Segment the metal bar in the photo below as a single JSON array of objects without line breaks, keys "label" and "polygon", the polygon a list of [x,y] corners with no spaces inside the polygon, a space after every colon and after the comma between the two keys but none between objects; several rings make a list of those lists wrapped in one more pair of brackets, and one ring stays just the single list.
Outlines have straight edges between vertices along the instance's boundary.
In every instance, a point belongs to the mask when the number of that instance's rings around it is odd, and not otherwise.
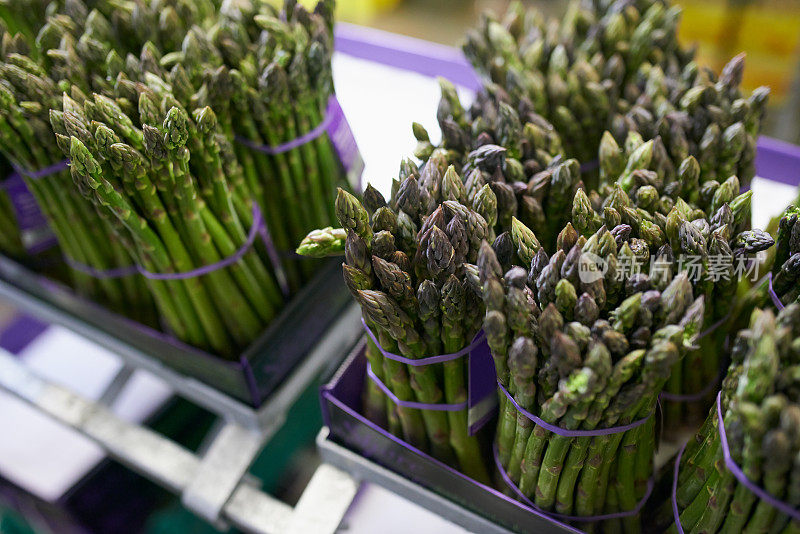
[{"label": "metal bar", "polygon": [[98,403],[111,407],[133,374],[135,369],[124,362],[122,366],[107,387],[98,400]]},{"label": "metal bar", "polygon": [[[0,388],[11,393],[54,420],[77,431],[99,445],[110,455],[128,467],[175,493],[182,493],[201,473],[202,462],[188,450],[149,429],[123,421],[105,407],[87,400],[63,387],[43,380],[6,352],[0,350]],[[235,526],[249,532],[266,533],[282,532],[290,519],[291,507],[249,485],[246,478],[242,481],[240,476],[233,488],[231,496],[221,510],[220,516]],[[232,431],[227,440],[235,437]],[[219,462],[220,467],[224,469],[224,462]]]},{"label": "metal bar", "polygon": [[323,463],[317,469],[297,504],[287,527],[283,532],[287,534],[334,534],[351,504],[358,490],[359,483],[346,473],[335,467]]},{"label": "metal bar", "polygon": [[411,501],[472,532],[479,532],[483,534],[512,534],[512,532],[438,494],[431,491],[327,439],[330,431],[324,427],[317,436],[317,446],[324,461],[347,472],[357,480],[375,483]]},{"label": "metal bar", "polygon": [[261,449],[265,436],[234,423],[229,423],[224,425],[211,442],[201,461],[196,474],[183,491],[182,502],[186,507],[212,523],[218,523],[224,506],[228,501],[245,473]]},{"label": "metal bar", "polygon": [[338,363],[331,361],[331,354],[340,354],[344,356],[355,343],[360,335],[357,306],[350,304],[329,327],[309,355],[262,407],[257,410],[197,380],[185,376],[167,367],[154,358],[107,333],[61,311],[57,307],[42,300],[31,297],[27,292],[0,280],[0,296],[19,307],[48,322],[61,325],[107,348],[120,356],[126,364],[138,369],[143,369],[162,379],[179,395],[228,421],[234,421],[246,427],[265,430],[284,417],[286,411],[313,378],[319,374],[329,365]]}]

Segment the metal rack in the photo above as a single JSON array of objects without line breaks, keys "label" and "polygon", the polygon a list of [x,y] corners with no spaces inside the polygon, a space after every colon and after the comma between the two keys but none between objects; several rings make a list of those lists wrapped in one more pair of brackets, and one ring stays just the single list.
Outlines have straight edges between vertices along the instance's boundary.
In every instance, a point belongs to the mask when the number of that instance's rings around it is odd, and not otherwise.
[{"label": "metal rack", "polygon": [[442,496],[419,485],[377,464],[329,439],[329,430],[325,426],[317,436],[317,445],[324,462],[349,474],[360,482],[374,483],[431,511],[471,532],[477,532],[489,534],[513,534],[512,532]]},{"label": "metal rack", "polygon": [[[0,387],[56,421],[77,431],[97,444],[117,461],[178,495],[188,509],[221,528],[231,525],[248,532],[269,533],[334,532],[356,493],[358,484],[346,474],[329,465],[322,465],[314,475],[295,509],[260,490],[258,481],[246,472],[264,445],[283,425],[289,408],[316,378],[333,371],[361,336],[358,308],[352,304],[330,325],[314,348],[261,407],[255,409],[200,382],[177,373],[129,345],[121,343],[102,331],[62,313],[49,304],[33,299],[12,285],[0,282],[0,296],[24,310],[49,322],[62,325],[114,351],[123,360],[123,366],[96,403],[39,377],[9,353],[0,352]],[[137,369],[145,370],[160,378],[180,396],[218,416],[217,422],[198,455],[150,429],[121,420],[108,408]]]}]

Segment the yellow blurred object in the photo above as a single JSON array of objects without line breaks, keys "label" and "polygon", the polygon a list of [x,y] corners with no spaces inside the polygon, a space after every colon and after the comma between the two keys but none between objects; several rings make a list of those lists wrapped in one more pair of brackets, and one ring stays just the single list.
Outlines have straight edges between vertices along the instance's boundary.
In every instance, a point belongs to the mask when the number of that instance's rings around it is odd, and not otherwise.
[{"label": "yellow blurred object", "polygon": [[[336,14],[337,20],[341,20],[353,23],[364,24],[371,22],[375,17],[382,12],[393,8],[399,4],[402,0],[336,0]],[[299,0],[301,4],[311,9],[316,4],[316,0]]]},{"label": "yellow blurred object", "polygon": [[697,43],[700,62],[711,66],[718,72],[731,57],[741,52],[747,53],[743,84],[744,88],[751,90],[760,85],[771,86],[771,103],[775,104],[786,98],[800,55],[800,3],[795,0],[762,0],[758,1],[738,0],[678,0],[678,4],[684,9],[679,34],[684,43]]}]

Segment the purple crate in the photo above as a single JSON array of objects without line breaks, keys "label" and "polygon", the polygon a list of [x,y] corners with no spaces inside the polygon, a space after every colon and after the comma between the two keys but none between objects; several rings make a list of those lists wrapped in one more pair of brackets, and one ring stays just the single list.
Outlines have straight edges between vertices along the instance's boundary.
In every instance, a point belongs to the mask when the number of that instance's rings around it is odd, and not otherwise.
[{"label": "purple crate", "polygon": [[493,488],[480,483],[415,448],[367,419],[361,413],[361,396],[365,379],[366,361],[363,341],[345,362],[329,383],[321,388],[321,399],[323,420],[330,430],[330,439],[395,472],[411,481],[446,497],[466,508],[510,530],[521,532],[554,533],[580,533],[580,530],[554,520]]},{"label": "purple crate", "polygon": [[102,306],[79,296],[70,288],[41,275],[10,259],[0,256],[0,284],[3,294],[30,312],[50,322],[61,324],[91,339],[111,351],[143,354],[186,376],[204,383],[253,407],[259,407],[303,359],[351,302],[351,297],[342,280],[340,262],[334,258],[321,264],[315,277],[293,297],[259,337],[234,360],[228,360],[184,343],[169,335],[112,312]]}]

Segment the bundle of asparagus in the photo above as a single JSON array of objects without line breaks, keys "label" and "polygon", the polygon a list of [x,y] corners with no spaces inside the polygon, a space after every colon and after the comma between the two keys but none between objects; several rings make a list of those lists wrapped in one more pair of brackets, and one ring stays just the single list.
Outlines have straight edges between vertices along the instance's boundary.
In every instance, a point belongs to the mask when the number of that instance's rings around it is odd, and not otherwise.
[{"label": "bundle of asparagus", "polygon": [[707,177],[693,156],[685,157],[672,177],[663,170],[671,164],[659,136],[645,143],[637,133],[629,133],[622,148],[607,131],[602,138],[599,154],[601,193],[580,191],[574,196],[571,221],[580,234],[588,236],[604,224],[610,227],[623,223],[629,227],[630,250],[625,253],[636,258],[635,263],[624,265],[626,269],[640,269],[651,274],[666,267],[687,271],[696,296],[705,295],[706,305],[705,321],[698,347],[674,369],[667,387],[665,411],[666,420],[671,425],[686,421],[686,417],[700,420],[713,397],[724,364],[722,347],[729,330],[727,325],[737,288],[737,279],[749,274],[755,254],[772,246],[774,240],[762,230],[748,230],[752,192],[740,193],[739,178],[732,176],[721,184]]},{"label": "bundle of asparagus", "polygon": [[[49,4],[46,12],[31,10],[29,3],[8,1],[4,20],[11,30],[24,29],[36,36],[36,43],[19,33],[4,32],[2,40],[1,82],[3,131],[0,148],[23,176],[57,238],[68,264],[82,267],[70,271],[71,282],[79,293],[143,322],[155,325],[152,300],[144,280],[139,277],[112,279],[104,276],[96,277],[92,273],[118,272],[132,267],[131,246],[125,236],[117,231],[104,213],[100,213],[75,190],[64,163],[59,163],[63,157],[50,127],[50,111],[60,109],[60,93],[74,85],[84,92],[107,89],[109,85],[103,53],[109,50],[108,40],[121,50],[140,49],[143,42],[124,38],[130,34],[122,29],[147,12],[155,15],[157,7],[150,4],[115,6],[108,2],[96,2],[91,12],[80,0]],[[113,16],[113,26],[98,8]],[[173,28],[162,28],[162,34],[172,34]],[[136,64],[136,58],[129,56],[129,64]],[[184,21],[192,21],[188,10]],[[6,209],[3,214],[8,218],[12,212]]]},{"label": "bundle of asparagus", "polygon": [[[210,105],[216,110],[225,134],[236,140],[233,150],[245,171],[246,180],[262,207],[277,248],[288,252],[312,229],[331,225],[335,218],[332,208],[336,186],[349,189],[340,156],[325,129],[341,111],[335,104],[331,65],[333,0],[321,0],[312,14],[292,0],[287,0],[282,13],[255,2],[228,3],[207,35],[192,28],[184,40],[180,51],[161,58],[161,64],[171,68],[171,81],[193,105]],[[298,262],[289,255],[283,263],[293,290],[314,272],[314,262]],[[298,204],[297,198],[308,199]]]},{"label": "bundle of asparagus", "polygon": [[[496,441],[497,464],[519,495],[538,508],[568,520],[606,520],[602,526],[608,532],[637,532],[640,526],[638,511],[649,490],[655,442],[655,404],[672,368],[692,346],[703,320],[704,297],[695,299],[686,273],[653,275],[627,273],[617,269],[631,249],[628,243],[629,228],[622,224],[609,231],[605,226],[586,239],[568,224],[559,235],[557,251],[550,256],[535,245],[532,232],[517,221],[511,234],[517,250],[511,253],[483,244],[478,261],[486,308],[484,327],[503,391]],[[617,430],[607,433],[591,431],[608,428]]]},{"label": "bundle of asparagus", "polygon": [[[49,110],[60,106],[57,83],[48,76],[43,67],[25,54],[23,41],[17,41],[23,48],[6,48],[4,61],[0,65],[0,149],[22,176],[50,225],[67,260],[101,270],[129,267],[132,261],[126,244],[104,218],[74,188],[65,165],[49,124]],[[70,274],[74,286],[80,293],[121,312],[145,322],[152,322],[152,303],[142,281],[135,278],[128,280],[97,279],[83,272],[74,270]]]},{"label": "bundle of asparagus", "polygon": [[[186,113],[207,108],[203,135],[189,135],[189,169],[204,189],[199,191],[237,243],[242,229],[253,225],[253,200],[259,203],[281,263],[276,269],[288,279],[288,290],[294,290],[314,272],[314,264],[294,261],[289,248],[310,229],[333,221],[332,198],[335,183],[345,187],[344,170],[323,130],[342,110],[328,106],[333,90],[330,70],[332,1],[323,0],[312,14],[289,0],[283,12],[257,2],[237,2],[218,7],[212,2],[141,2],[124,4],[70,0],[50,5],[32,52],[22,35],[6,33],[3,39],[0,90],[2,129],[0,148],[23,173],[56,235],[69,264],[75,267],[72,281],[80,293],[143,321],[152,313],[151,289],[176,283],[146,281],[138,276],[118,276],[132,271],[134,259],[140,269],[150,270],[128,231],[92,193],[87,195],[82,178],[74,188],[58,152],[71,156],[71,137],[76,137],[98,162],[111,160],[93,137],[99,135],[110,145],[122,139],[140,153],[143,125],[161,127],[166,113],[174,106]],[[208,319],[210,332],[189,332],[205,312],[204,305],[185,318],[173,317],[164,320],[182,339],[228,354],[255,338],[255,328],[271,318],[282,300],[276,297],[274,276],[259,242],[259,272],[247,282],[248,304],[246,325],[235,325],[232,340],[219,332],[222,315]],[[131,129],[138,144],[118,132],[117,139],[98,131],[98,121],[113,129]],[[132,191],[118,188],[117,193],[139,210],[146,208]],[[166,300],[180,297],[164,295],[163,287],[157,303],[160,313],[170,315]],[[217,165],[222,162],[227,186],[216,186]],[[196,264],[214,263],[186,246]],[[218,256],[225,258],[230,247],[215,243]],[[154,267],[156,271],[182,271],[185,266]],[[293,208],[297,194],[310,201]],[[70,94],[62,112],[61,93]],[[128,182],[108,180],[114,187]],[[233,204],[234,220],[226,203]]]},{"label": "bundle of asparagus", "polygon": [[616,2],[572,2],[562,20],[549,20],[534,10],[525,10],[518,1],[513,3],[502,23],[489,15],[483,17],[477,29],[468,32],[464,50],[473,65],[483,76],[506,89],[522,109],[535,111],[546,117],[556,126],[562,137],[567,155],[588,162],[594,157],[600,137],[621,105],[618,101],[627,99],[626,88],[643,64],[661,65],[668,72],[677,74],[693,54],[678,47],[676,33],[680,10],[676,8],[668,8],[660,1],[629,2],[621,0]]},{"label": "bundle of asparagus", "polygon": [[481,212],[483,205],[497,205],[497,218],[489,221],[493,231],[498,234],[510,229],[511,218],[516,217],[535,230],[545,246],[553,246],[559,229],[567,222],[569,202],[577,189],[582,186],[580,171],[575,160],[563,161],[560,137],[552,125],[532,111],[521,117],[510,104],[508,96],[498,86],[488,86],[487,91],[480,93],[470,109],[465,109],[460,102],[454,86],[446,80],[440,80],[442,96],[437,115],[442,134],[442,144],[437,147],[432,144],[427,131],[419,124],[414,124],[413,131],[419,143],[414,154],[425,162],[434,154],[443,157],[460,169],[467,191],[467,199],[477,211]]},{"label": "bundle of asparagus", "polygon": [[660,68],[654,67],[642,72],[634,84],[629,84],[625,91],[632,105],[628,111],[621,106],[619,112],[612,120],[611,130],[618,139],[624,139],[627,132],[636,131],[646,138],[661,135],[672,164],[664,167],[670,179],[686,155],[696,155],[706,180],[723,181],[732,175],[738,176],[747,190],[755,173],[756,143],[765,111],[769,88],[759,87],[746,99],[739,88],[744,67],[744,54],[732,58],[718,78],[710,69],[700,68],[694,63],[689,63],[682,72],[678,81],[670,80]]},{"label": "bundle of asparagus", "polygon": [[735,57],[717,80],[712,72],[698,67],[693,61],[693,51],[678,46],[676,34],[680,10],[660,1],[631,2],[619,0],[614,2],[573,2],[562,21],[547,20],[534,10],[526,11],[517,3],[513,5],[502,22],[487,16],[482,19],[478,29],[469,33],[464,49],[476,69],[486,78],[504,88],[522,112],[532,110],[544,116],[555,125],[563,140],[566,155],[587,163],[593,159],[602,134],[608,128],[621,143],[629,131],[638,131],[646,140],[661,134],[672,163],[672,174],[687,154],[696,156],[709,177],[723,180],[736,173],[747,188],[754,173],[755,143],[763,115],[768,89],[760,88],[745,100],[739,88],[743,66],[743,56]]},{"label": "bundle of asparagus", "polygon": [[222,154],[231,150],[226,138],[219,133],[215,114],[209,107],[194,109],[191,117],[166,88],[164,81],[153,78],[150,85],[139,84],[137,99],[128,101],[139,113],[130,117],[112,98],[97,94],[80,102],[64,95],[63,112],[52,111],[51,118],[59,145],[69,154],[75,189],[108,220],[118,235],[125,239],[168,327],[181,339],[224,356],[231,356],[254,340],[274,316],[283,299],[263,256],[254,246],[252,225],[258,225],[257,210],[243,221],[233,204],[252,205],[252,197],[242,190],[242,169]]},{"label": "bundle of asparagus", "polygon": [[[211,105],[220,121],[221,133],[233,141],[233,151],[244,171],[248,186],[260,204],[276,246],[283,253],[283,268],[294,291],[316,271],[313,262],[298,263],[288,252],[310,229],[333,222],[332,202],[335,185],[346,187],[345,172],[324,129],[335,121],[341,110],[332,102],[333,90],[331,69],[333,1],[321,0],[313,14],[289,0],[283,12],[257,2],[227,3],[216,12],[211,2],[165,4],[154,2],[131,5],[105,16],[104,2],[90,12],[75,0],[71,1],[71,16],[53,15],[39,33],[38,43],[47,51],[47,69],[57,81],[77,85],[84,93],[99,92],[121,98],[123,107],[134,91],[131,82],[144,82],[153,74],[168,82],[178,100],[187,110]],[[298,207],[293,204],[299,196],[309,199]]]},{"label": "bundle of asparagus", "polygon": [[717,404],[711,410],[702,428],[680,454],[673,472],[665,472],[666,485],[671,485],[673,495],[663,503],[654,519],[654,529],[670,532],[764,532],[791,533],[800,531],[800,402],[798,383],[798,340],[800,336],[800,305],[792,304],[780,312],[776,318],[770,310],[754,310],[749,328],[739,332],[733,345],[732,360]]},{"label": "bundle of asparagus", "polygon": [[486,218],[468,206],[466,189],[453,166],[447,166],[444,158],[434,155],[421,171],[407,159],[401,166],[397,187],[388,201],[370,185],[365,191],[363,205],[351,195],[340,189],[336,202],[336,212],[342,228],[313,231],[299,246],[297,253],[315,256],[345,254],[344,279],[362,310],[363,320],[382,348],[371,345],[367,351],[371,371],[400,400],[424,403],[427,408],[420,409],[394,404],[373,380],[368,380],[364,398],[364,411],[368,416],[411,444],[461,468],[465,474],[483,483],[489,480],[481,448],[476,437],[468,435],[467,409],[442,411],[438,404],[458,404],[467,401],[467,367],[463,357],[438,364],[418,366],[401,363],[385,354],[398,354],[413,360],[458,352],[468,346],[480,329],[483,315],[480,285],[475,267],[480,243],[491,231]]}]

